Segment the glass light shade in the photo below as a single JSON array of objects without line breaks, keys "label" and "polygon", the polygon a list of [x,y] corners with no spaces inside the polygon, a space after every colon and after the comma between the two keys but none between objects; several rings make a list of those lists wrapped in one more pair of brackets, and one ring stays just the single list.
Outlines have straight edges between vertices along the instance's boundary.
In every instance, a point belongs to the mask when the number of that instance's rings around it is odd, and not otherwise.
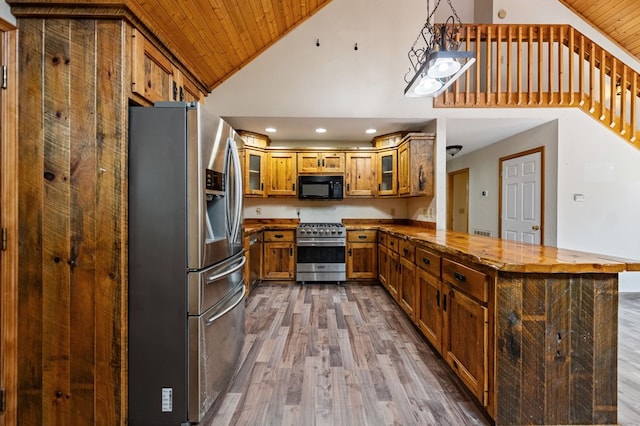
[{"label": "glass light shade", "polygon": [[427,71],[427,75],[434,78],[445,78],[451,76],[455,74],[460,70],[461,66],[459,62],[452,58],[436,58],[430,62]]},{"label": "glass light shade", "polygon": [[441,82],[425,74],[421,79],[417,86],[415,87],[414,92],[418,95],[428,95],[437,92],[442,86]]}]

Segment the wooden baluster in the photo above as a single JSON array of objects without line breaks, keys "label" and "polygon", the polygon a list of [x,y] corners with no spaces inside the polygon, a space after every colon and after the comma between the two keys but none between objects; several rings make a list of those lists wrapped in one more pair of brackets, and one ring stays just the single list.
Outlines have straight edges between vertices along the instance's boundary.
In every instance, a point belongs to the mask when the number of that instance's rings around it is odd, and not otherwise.
[{"label": "wooden baluster", "polygon": [[[474,71],[478,75],[478,68],[479,58],[476,52],[476,62],[472,66],[465,74],[465,100],[464,104],[468,106],[470,99],[470,92],[471,81],[470,72],[472,67]],[[467,31],[467,35],[465,43],[465,51],[471,51],[471,36]],[[478,33],[477,26],[474,26],[474,31],[475,37],[474,39],[477,47],[480,43]]]},{"label": "wooden baluster", "polygon": [[632,143],[636,141],[637,128],[636,121],[636,116],[638,97],[638,89],[637,84],[638,74],[634,71],[632,71],[631,79],[630,110],[630,130],[629,139]]},{"label": "wooden baluster", "polygon": [[559,96],[558,101],[558,105],[562,106],[564,102],[564,83],[563,79],[564,73],[564,48],[563,50],[564,42],[564,26],[560,26],[558,29],[557,45],[558,59],[558,90]]},{"label": "wooden baluster", "polygon": [[543,43],[544,39],[543,34],[543,28],[539,26],[538,29],[538,73],[537,71],[538,79],[538,104],[540,105],[542,104],[543,76]]},{"label": "wooden baluster", "polygon": [[[453,104],[458,106],[459,102],[459,79],[455,81],[454,80],[453,89]],[[457,32],[455,38],[456,36],[456,42],[460,44],[460,32]],[[464,31],[465,31],[466,34],[466,28]]]},{"label": "wooden baluster", "polygon": [[[522,26],[518,26],[517,31],[517,77],[517,100],[516,104],[519,106],[522,105],[522,61],[523,63],[522,54],[523,40],[522,33],[523,29]],[[527,50],[530,51],[530,48]]]},{"label": "wooden baluster", "polygon": [[590,71],[589,80],[590,78],[589,87],[589,112],[595,116],[594,111],[595,113],[595,45],[590,41]]},{"label": "wooden baluster", "polygon": [[[477,62],[480,63],[481,55],[480,56],[481,50],[482,26],[477,26],[476,46],[476,50],[475,55],[476,53]],[[480,97],[480,74],[478,67],[475,77],[475,94],[474,105],[478,105]]]},{"label": "wooden baluster", "polygon": [[502,69],[501,65],[502,59],[501,54],[502,56],[502,31],[503,27],[498,25],[496,33],[496,83],[496,104],[501,105],[503,104],[501,100],[502,87],[501,86],[502,82],[501,73]]},{"label": "wooden baluster", "polygon": [[623,63],[621,72],[620,83],[620,94],[617,98],[620,103],[620,112],[619,123],[620,129],[619,131],[620,135],[625,135],[626,131],[626,118],[627,102],[628,102],[626,93],[627,93],[626,86],[627,88],[627,66]]},{"label": "wooden baluster", "polygon": [[512,43],[513,36],[512,31],[512,26],[507,27],[507,40],[506,44],[507,48],[506,73],[507,83],[506,82],[507,102],[507,106],[512,104]]},{"label": "wooden baluster", "polygon": [[492,66],[491,57],[492,59],[491,48],[492,43],[491,34],[491,26],[487,24],[486,29],[486,63],[487,65],[486,69],[485,82],[485,105],[491,105],[491,84],[492,70]]},{"label": "wooden baluster", "polygon": [[574,71],[575,63],[574,59],[575,51],[575,39],[574,41],[575,33],[573,27],[569,27],[568,36],[568,49],[569,53],[568,58],[569,58],[568,71],[568,83],[569,87],[568,89],[569,95],[569,99],[568,101],[569,105],[573,105],[574,101]]},{"label": "wooden baluster", "polygon": [[616,109],[617,89],[616,85],[618,84],[617,77],[617,61],[615,57],[611,56],[610,84],[609,115],[609,127],[614,128],[616,124]]},{"label": "wooden baluster", "polygon": [[529,27],[528,36],[528,83],[527,81],[528,87],[528,99],[527,103],[530,105],[532,104],[533,92],[532,85],[533,87],[533,49],[534,45],[533,40],[533,27]]},{"label": "wooden baluster", "polygon": [[600,78],[599,102],[600,108],[600,114],[599,118],[602,122],[605,118],[605,76],[606,72],[605,67],[605,53],[604,49],[598,48],[600,55],[600,64],[599,68]]},{"label": "wooden baluster", "polygon": [[578,65],[579,73],[578,77],[579,81],[579,105],[583,107],[585,100],[585,86],[584,77],[585,45],[585,39],[584,35],[580,34],[579,47],[579,54]]},{"label": "wooden baluster", "polygon": [[548,88],[547,90],[549,98],[547,102],[549,106],[553,103],[554,93],[555,93],[553,73],[553,49],[554,35],[553,26],[549,26],[548,45]]}]

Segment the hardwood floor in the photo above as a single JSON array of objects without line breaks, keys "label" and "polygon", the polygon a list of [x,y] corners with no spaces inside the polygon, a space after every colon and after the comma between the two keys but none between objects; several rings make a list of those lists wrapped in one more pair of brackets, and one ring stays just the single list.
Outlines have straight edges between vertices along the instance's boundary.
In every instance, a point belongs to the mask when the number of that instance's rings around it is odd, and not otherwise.
[{"label": "hardwood floor", "polygon": [[[337,285],[331,284],[286,285],[266,283],[255,288],[247,300],[246,339],[242,354],[241,366],[210,425],[487,425],[491,423],[441,358],[426,342],[382,286]],[[640,295],[629,296],[620,297],[619,392],[619,425],[640,424],[640,413],[635,402],[640,395],[640,341],[637,331],[640,327]]]}]

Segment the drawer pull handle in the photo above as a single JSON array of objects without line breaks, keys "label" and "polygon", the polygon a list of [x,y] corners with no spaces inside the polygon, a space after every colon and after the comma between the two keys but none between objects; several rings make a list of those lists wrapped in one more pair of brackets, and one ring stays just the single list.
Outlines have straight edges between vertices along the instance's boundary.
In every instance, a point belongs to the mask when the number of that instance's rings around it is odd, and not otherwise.
[{"label": "drawer pull handle", "polygon": [[365,235],[359,235],[358,238],[361,239],[365,239],[368,237]]},{"label": "drawer pull handle", "polygon": [[276,234],[275,233],[274,238],[282,238],[285,236],[282,234]]},{"label": "drawer pull handle", "polygon": [[390,245],[393,246],[394,244],[394,242],[390,242]]},{"label": "drawer pull handle", "polygon": [[440,307],[440,290],[437,290],[436,295],[436,303],[437,307]]},{"label": "drawer pull handle", "polygon": [[447,294],[443,295],[443,311],[447,312],[447,306],[446,308],[447,303],[446,298],[447,296],[445,295]]},{"label": "drawer pull handle", "polygon": [[465,282],[466,281],[466,277],[463,275],[457,272],[453,272],[455,273],[453,274],[455,279],[461,282]]},{"label": "drawer pull handle", "polygon": [[430,265],[430,259],[429,259],[425,257],[423,257],[422,260],[424,264],[429,265]]}]

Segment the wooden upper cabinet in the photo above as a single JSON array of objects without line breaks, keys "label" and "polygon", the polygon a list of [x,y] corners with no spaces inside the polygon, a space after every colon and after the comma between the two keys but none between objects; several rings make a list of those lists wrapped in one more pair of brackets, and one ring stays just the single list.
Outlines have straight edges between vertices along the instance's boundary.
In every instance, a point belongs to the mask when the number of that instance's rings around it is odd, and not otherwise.
[{"label": "wooden upper cabinet", "polygon": [[265,192],[264,184],[265,176],[265,166],[266,156],[263,150],[250,148],[246,148],[243,150],[244,160],[243,168],[244,184],[244,194],[252,196],[264,196]]},{"label": "wooden upper cabinet", "polygon": [[296,162],[296,152],[268,152],[267,157],[268,179],[268,183],[266,191],[266,195],[296,195],[296,181],[297,177]]},{"label": "wooden upper cabinet", "polygon": [[404,195],[409,193],[410,189],[410,169],[409,158],[410,160],[409,151],[409,144],[405,141],[398,149],[397,155],[398,163],[398,195]]},{"label": "wooden upper cabinet", "polygon": [[376,154],[372,152],[348,152],[346,155],[346,164],[345,181],[346,189],[345,194],[348,196],[374,196],[376,193],[377,182],[376,175]]},{"label": "wooden upper cabinet", "polygon": [[298,152],[297,158],[298,166],[298,173],[335,173],[340,174],[344,173],[345,165],[345,153],[325,152]]},{"label": "wooden upper cabinet", "polygon": [[132,70],[131,87],[132,93],[139,95],[151,103],[172,99],[173,65],[170,60],[141,33],[137,29],[132,29],[131,72]]},{"label": "wooden upper cabinet", "polygon": [[377,156],[377,176],[378,184],[377,193],[379,196],[392,195],[397,195],[397,149],[395,148],[384,150],[379,152]]},{"label": "wooden upper cabinet", "polygon": [[182,73],[179,69],[174,66],[173,71],[172,92],[172,96],[171,100],[176,101],[192,102],[197,101],[202,101],[204,97],[202,93],[192,81]]},{"label": "wooden upper cabinet", "polygon": [[140,96],[151,104],[159,101],[202,101],[204,96],[195,83],[182,73],[176,65],[165,55],[146,37],[138,29],[132,28],[131,33],[132,38],[131,51],[131,92]]},{"label": "wooden upper cabinet", "polygon": [[405,196],[430,196],[434,195],[433,185],[434,177],[433,152],[434,136],[429,134],[419,133],[409,133],[398,148],[398,195]]}]

